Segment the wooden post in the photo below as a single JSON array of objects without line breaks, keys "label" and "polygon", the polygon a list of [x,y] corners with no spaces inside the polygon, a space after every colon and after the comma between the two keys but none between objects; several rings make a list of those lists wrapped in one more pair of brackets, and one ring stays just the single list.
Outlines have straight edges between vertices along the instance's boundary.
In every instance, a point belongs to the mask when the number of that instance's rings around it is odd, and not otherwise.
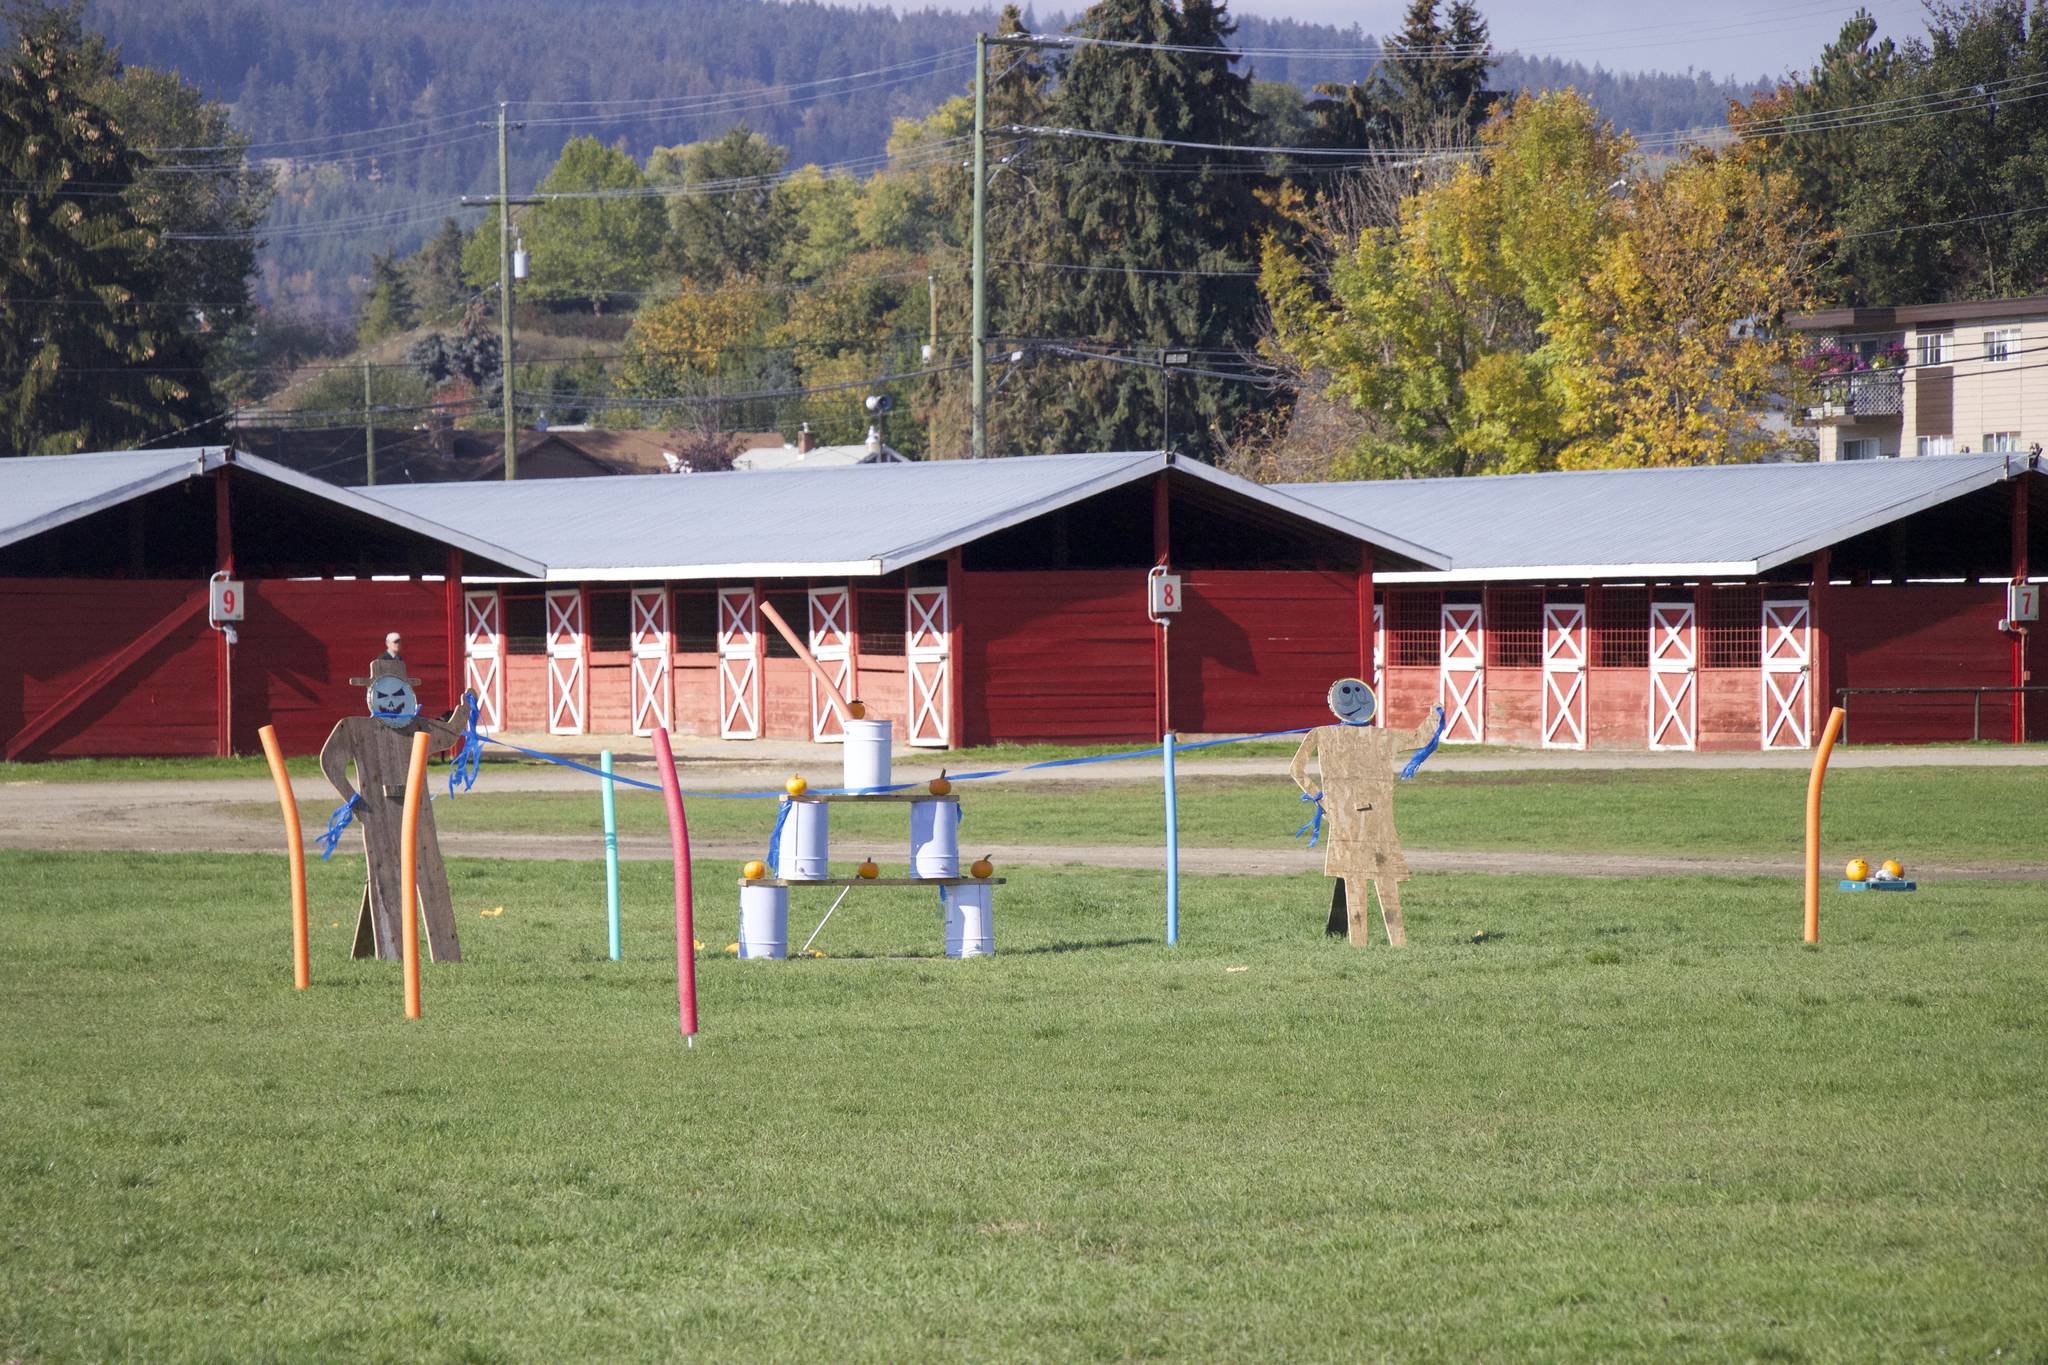
[{"label": "wooden post", "polygon": [[[2011,539],[2011,556],[2013,583],[2024,584],[2030,574],[2028,548],[2028,478],[2023,474],[2012,480]],[[2012,685],[2017,689],[2026,687],[2028,676],[2026,661],[2027,628],[2015,623],[2011,632]],[[2026,739],[2026,693],[2017,690],[2013,696],[2012,743],[2021,745]]]},{"label": "wooden post", "polygon": [[[752,631],[754,654],[754,678],[756,713],[756,738],[769,737],[766,636],[761,627],[767,596],[763,581],[757,578],[752,580],[753,600],[753,620],[749,623]],[[808,724],[800,737],[809,739]]]},{"label": "wooden post", "polygon": [[580,655],[579,680],[579,698],[582,733],[594,733],[592,712],[590,708],[592,663],[591,626],[592,621],[590,588],[588,583],[578,584],[579,604],[579,620],[578,643]]},{"label": "wooden post", "polygon": [[[1371,545],[1360,541],[1357,577],[1357,605],[1359,640],[1357,677],[1371,686],[1375,685],[1372,670],[1372,659],[1374,644],[1373,616],[1374,612],[1374,565]],[[1376,706],[1383,712],[1386,698],[1375,695]]]},{"label": "wooden post", "polygon": [[965,672],[963,615],[965,606],[963,550],[956,548],[949,552],[946,559],[948,644],[947,648],[948,720],[948,747],[956,749],[963,747],[967,742],[964,722]]},{"label": "wooden post", "polygon": [[[227,757],[232,754],[232,657],[226,631],[216,629],[216,756]],[[231,577],[235,568],[233,546],[228,469],[223,467],[215,472],[216,569]]]},{"label": "wooden post", "polygon": [[[1155,648],[1155,732],[1164,733],[1171,728],[1169,622],[1162,616],[1156,629]],[[1160,472],[1153,481],[1153,502],[1152,511],[1154,564],[1163,568],[1171,566],[1170,498],[1166,473]]]},{"label": "wooden post", "polygon": [[1810,684],[1815,714],[1828,714],[1835,706],[1829,642],[1829,617],[1826,605],[1831,567],[1831,550],[1823,549],[1812,555],[1808,604],[1811,639],[1811,665]]},{"label": "wooden post", "polygon": [[451,711],[460,706],[466,682],[466,637],[465,604],[462,582],[462,551],[450,546],[446,555],[444,602],[449,663],[447,704]]}]

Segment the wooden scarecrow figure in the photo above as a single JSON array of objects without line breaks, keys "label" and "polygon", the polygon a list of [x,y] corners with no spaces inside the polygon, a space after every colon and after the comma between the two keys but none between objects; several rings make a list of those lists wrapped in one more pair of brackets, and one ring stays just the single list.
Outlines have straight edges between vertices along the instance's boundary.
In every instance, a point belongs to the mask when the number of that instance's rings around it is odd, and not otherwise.
[{"label": "wooden scarecrow figure", "polygon": [[[370,677],[350,679],[352,684],[365,686],[368,714],[340,719],[320,753],[320,767],[362,827],[368,872],[351,956],[397,960],[401,953],[402,913],[423,913],[429,960],[439,962],[461,960],[445,867],[439,851],[430,802],[423,800],[419,814],[417,882],[421,906],[401,908],[402,820],[413,735],[423,730],[432,736],[435,750],[449,749],[464,740],[464,731],[452,722],[464,712],[459,708],[444,722],[422,714],[415,692],[420,680],[406,675],[404,662],[390,649],[371,664]],[[357,786],[347,779],[350,762],[354,763]]]},{"label": "wooden scarecrow figure", "polygon": [[[1393,732],[1370,726],[1378,705],[1371,687],[1361,680],[1346,677],[1332,685],[1328,705],[1341,724],[1317,727],[1305,735],[1289,770],[1305,799],[1319,801],[1318,825],[1326,819],[1326,874],[1336,881],[1327,933],[1346,933],[1353,946],[1369,945],[1369,887],[1377,889],[1388,943],[1397,948],[1407,940],[1399,900],[1399,884],[1410,876],[1394,823],[1393,796],[1398,774],[1407,777],[1434,746],[1441,731],[1442,709],[1436,707],[1412,732]],[[1318,760],[1321,788],[1311,786],[1308,770],[1312,757]],[[1411,750],[1423,751],[1403,769],[1399,756]]]}]

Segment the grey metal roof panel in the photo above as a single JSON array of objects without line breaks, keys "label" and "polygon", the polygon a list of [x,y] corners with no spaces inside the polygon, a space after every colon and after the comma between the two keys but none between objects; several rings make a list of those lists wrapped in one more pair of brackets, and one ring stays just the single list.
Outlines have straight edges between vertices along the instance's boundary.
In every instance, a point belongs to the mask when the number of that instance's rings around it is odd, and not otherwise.
[{"label": "grey metal roof panel", "polygon": [[1357,521],[1390,526],[1450,555],[1451,571],[1416,576],[1434,580],[1672,572],[1745,574],[1762,572],[1891,521],[2002,480],[2026,465],[2026,458],[1993,454],[1845,462],[1596,470],[1467,478],[1282,485],[1283,492]]},{"label": "grey metal roof panel", "polygon": [[[560,581],[642,578],[781,577],[884,574],[1168,467],[1167,457],[1154,451],[776,470],[773,479],[744,471],[521,482],[416,485],[360,491],[400,508],[509,546],[548,564],[548,578]],[[1238,485],[1247,496],[1341,532],[1414,553],[1422,563],[1443,563],[1442,557],[1351,523],[1348,518],[1182,461],[1180,467],[1205,479]]]},{"label": "grey metal roof panel", "polygon": [[219,448],[192,447],[153,451],[135,451],[0,458],[0,546],[13,544],[93,513],[202,474],[224,462],[225,452]]}]

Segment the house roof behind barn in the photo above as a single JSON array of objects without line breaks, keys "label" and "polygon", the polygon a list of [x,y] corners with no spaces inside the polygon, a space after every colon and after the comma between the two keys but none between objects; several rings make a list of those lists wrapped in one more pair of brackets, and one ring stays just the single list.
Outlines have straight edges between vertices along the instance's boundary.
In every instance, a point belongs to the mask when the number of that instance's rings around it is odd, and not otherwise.
[{"label": "house roof behind barn", "polygon": [[1336,535],[1368,542],[1391,559],[1426,566],[1446,565],[1443,555],[1405,538],[1196,463],[1149,451],[784,470],[770,477],[737,472],[564,481],[545,484],[441,485],[359,490],[391,505],[518,550],[547,564],[547,577],[559,581],[884,575],[1047,513],[1171,469]]},{"label": "house roof behind barn", "polygon": [[1291,495],[1357,521],[1393,526],[1449,554],[1450,569],[1381,575],[1393,581],[1442,582],[1756,575],[2014,477],[2032,467],[2028,456],[1993,454],[1842,462],[1595,470],[1464,478],[1281,485]]}]

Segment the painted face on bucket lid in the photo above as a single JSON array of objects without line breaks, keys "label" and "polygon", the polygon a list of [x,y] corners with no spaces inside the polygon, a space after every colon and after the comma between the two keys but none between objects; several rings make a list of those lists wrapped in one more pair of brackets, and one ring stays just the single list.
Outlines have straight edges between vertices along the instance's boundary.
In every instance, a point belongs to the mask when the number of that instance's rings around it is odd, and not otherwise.
[{"label": "painted face on bucket lid", "polygon": [[1328,707],[1340,721],[1348,725],[1360,726],[1369,724],[1376,713],[1377,705],[1375,696],[1370,686],[1357,678],[1343,678],[1333,684],[1328,695]]},{"label": "painted face on bucket lid", "polygon": [[418,712],[418,703],[412,688],[402,676],[387,675],[376,678],[367,689],[367,702],[370,715],[394,728],[404,728],[412,722]]}]

